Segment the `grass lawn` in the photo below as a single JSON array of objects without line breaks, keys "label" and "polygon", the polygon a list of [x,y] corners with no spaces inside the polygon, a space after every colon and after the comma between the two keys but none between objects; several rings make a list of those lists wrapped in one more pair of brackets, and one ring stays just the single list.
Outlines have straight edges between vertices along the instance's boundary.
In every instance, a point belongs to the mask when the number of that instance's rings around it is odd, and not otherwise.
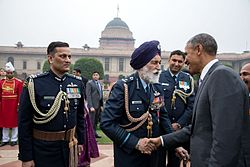
[{"label": "grass lawn", "polygon": [[113,143],[112,140],[109,139],[103,132],[99,127],[98,125],[96,130],[99,136],[100,134],[101,138],[97,138],[97,143],[100,144],[112,144]]}]

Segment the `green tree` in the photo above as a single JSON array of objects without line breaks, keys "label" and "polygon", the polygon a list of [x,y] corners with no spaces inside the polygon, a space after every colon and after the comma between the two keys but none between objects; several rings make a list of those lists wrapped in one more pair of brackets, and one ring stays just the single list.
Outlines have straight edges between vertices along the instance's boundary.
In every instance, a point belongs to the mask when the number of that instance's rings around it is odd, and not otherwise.
[{"label": "green tree", "polygon": [[46,60],[43,65],[42,71],[44,72],[49,71],[50,67],[50,66],[47,60]]},{"label": "green tree", "polygon": [[102,63],[98,60],[94,58],[81,58],[77,60],[74,65],[74,68],[79,68],[81,71],[83,76],[89,79],[92,79],[92,74],[94,71],[98,71],[100,75],[100,79],[103,79],[104,77],[104,71]]}]

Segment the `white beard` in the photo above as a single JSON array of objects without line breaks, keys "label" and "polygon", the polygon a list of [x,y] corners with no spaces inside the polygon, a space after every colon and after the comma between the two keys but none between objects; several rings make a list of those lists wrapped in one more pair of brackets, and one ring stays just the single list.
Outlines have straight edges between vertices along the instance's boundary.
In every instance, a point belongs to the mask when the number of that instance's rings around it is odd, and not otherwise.
[{"label": "white beard", "polygon": [[147,83],[157,83],[159,82],[160,72],[162,71],[158,70],[151,71],[145,66],[139,70],[140,75],[141,79],[142,79]]}]

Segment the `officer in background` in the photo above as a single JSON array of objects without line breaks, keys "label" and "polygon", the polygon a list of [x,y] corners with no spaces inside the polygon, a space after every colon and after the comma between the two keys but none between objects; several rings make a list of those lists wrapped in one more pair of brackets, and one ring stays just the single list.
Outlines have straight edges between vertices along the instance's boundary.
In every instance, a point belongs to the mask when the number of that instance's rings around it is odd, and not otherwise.
[{"label": "officer in background", "polygon": [[78,162],[78,155],[77,151],[81,152],[84,138],[84,115],[83,106],[84,102],[83,89],[83,84],[80,77],[78,77],[66,73],[70,70],[71,58],[71,52],[68,44],[63,42],[51,42],[47,49],[48,60],[50,65],[50,71],[36,76],[32,76],[28,78],[24,85],[19,108],[19,158],[22,162],[23,167],[76,167]]},{"label": "officer in background", "polygon": [[[250,166],[250,141],[249,143],[250,139],[250,134],[247,135],[249,136],[245,136],[244,145],[245,143],[246,147],[243,151],[244,156],[243,157],[240,162],[241,164],[241,166],[246,167]],[[245,64],[241,69],[240,72],[240,76],[242,80],[243,80],[247,87],[249,92],[249,103],[250,101],[250,63]],[[249,105],[249,110],[248,115],[250,118],[250,102]],[[250,128],[250,127],[246,127],[249,128]]]},{"label": "officer in background", "polygon": [[150,153],[149,149],[154,147],[148,143],[148,138],[172,132],[171,124],[164,106],[163,92],[160,84],[157,83],[159,79],[161,59],[161,53],[160,46],[158,41],[150,41],[144,43],[134,51],[131,57],[130,65],[136,72],[125,79],[117,81],[112,88],[110,95],[105,105],[105,108],[101,118],[101,128],[106,135],[113,141],[114,147],[114,167],[158,167],[159,166],[160,151],[154,151],[149,155],[145,155]]},{"label": "officer in background", "polygon": [[82,81],[84,85],[84,88],[86,88],[86,84],[88,81],[88,79],[81,74],[81,72],[80,68],[74,68],[73,71],[73,75],[78,76],[82,78]]},{"label": "officer in background", "polygon": [[[184,65],[185,59],[185,53],[179,50],[174,50],[176,51],[171,52],[168,63],[169,63],[169,68],[161,73],[159,80],[163,87],[165,104],[166,108],[169,113],[169,115],[172,125],[173,130],[176,131],[180,130],[181,128],[190,124],[191,122],[193,105],[195,97],[194,94],[194,85],[193,78],[187,73],[181,71]],[[174,149],[168,150],[168,160],[167,167],[180,167],[180,159],[177,157]],[[189,149],[188,143],[182,146],[186,149]]]},{"label": "officer in background", "polygon": [[241,69],[240,72],[240,76],[241,78],[245,83],[250,93],[250,63],[245,64]]}]

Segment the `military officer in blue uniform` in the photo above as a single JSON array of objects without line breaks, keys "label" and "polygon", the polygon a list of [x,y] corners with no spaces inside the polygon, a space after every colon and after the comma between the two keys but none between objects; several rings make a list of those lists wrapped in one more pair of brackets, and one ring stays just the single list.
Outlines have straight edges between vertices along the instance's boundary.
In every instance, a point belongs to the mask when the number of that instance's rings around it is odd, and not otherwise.
[{"label": "military officer in blue uniform", "polygon": [[[250,63],[248,63],[246,64],[241,68],[240,72],[240,76],[242,80],[243,80],[247,87],[249,92],[248,91],[249,95],[249,105],[248,118],[244,118],[250,120]],[[250,134],[246,134],[248,135],[244,136],[244,143],[246,148],[244,149],[242,154],[244,154],[244,155],[240,161],[240,165],[238,166],[246,167],[250,166],[250,141],[249,143],[250,139]],[[250,127],[246,127],[246,128],[250,128]]]},{"label": "military officer in blue uniform", "polygon": [[148,142],[148,138],[172,132],[171,124],[164,106],[164,101],[162,87],[158,82],[160,70],[161,58],[161,53],[160,46],[158,41],[150,41],[144,43],[136,49],[132,54],[130,64],[135,71],[135,73],[127,77],[126,79],[117,81],[112,88],[110,95],[105,105],[105,108],[101,116],[101,128],[106,135],[113,141],[114,147],[114,167],[158,167],[159,166],[160,151],[153,151],[152,154],[149,150],[155,147]]},{"label": "military officer in blue uniform", "polygon": [[[183,127],[189,125],[191,122],[193,105],[195,97],[194,92],[194,84],[192,76],[185,72],[181,71],[184,65],[185,59],[185,53],[179,50],[176,50],[172,52],[171,51],[168,63],[169,63],[169,68],[161,73],[159,81],[162,83],[164,94],[165,105],[169,113],[169,116],[171,120],[173,131],[177,131]],[[175,154],[175,150],[173,149],[168,151],[168,167],[180,167],[180,160]],[[184,148],[188,149],[188,146],[184,145]]]},{"label": "military officer in blue uniform", "polygon": [[84,102],[83,89],[83,85],[81,78],[66,73],[69,71],[71,60],[71,55],[69,45],[63,42],[51,42],[47,49],[48,59],[50,66],[50,71],[39,75],[29,77],[25,83],[21,97],[19,109],[19,121],[18,125],[19,135],[19,158],[22,162],[22,166],[29,167],[76,167],[78,162],[78,149],[81,153],[84,136],[84,115],[83,106]]}]

